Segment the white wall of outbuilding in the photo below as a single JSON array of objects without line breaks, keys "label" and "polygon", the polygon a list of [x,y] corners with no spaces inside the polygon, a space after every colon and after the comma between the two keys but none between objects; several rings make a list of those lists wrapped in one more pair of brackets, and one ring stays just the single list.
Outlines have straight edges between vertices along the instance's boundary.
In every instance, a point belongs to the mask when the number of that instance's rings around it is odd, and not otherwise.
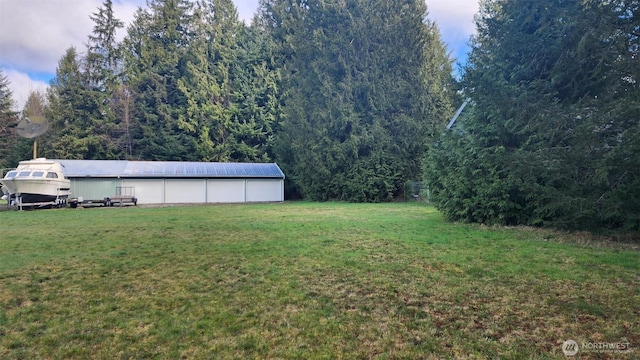
[{"label": "white wall of outbuilding", "polygon": [[132,187],[139,204],[168,204],[191,203],[240,203],[263,202],[284,202],[284,179],[262,179],[258,178],[224,179],[177,179],[171,178],[157,179],[153,178],[145,179],[130,179],[71,178],[71,185],[72,197],[80,197],[84,200],[99,200],[116,195],[116,187]]}]

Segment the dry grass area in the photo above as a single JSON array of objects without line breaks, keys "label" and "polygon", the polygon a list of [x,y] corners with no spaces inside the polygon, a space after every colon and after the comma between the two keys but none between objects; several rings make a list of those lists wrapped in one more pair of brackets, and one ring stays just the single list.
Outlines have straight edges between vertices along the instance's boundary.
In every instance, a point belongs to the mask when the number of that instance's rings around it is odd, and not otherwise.
[{"label": "dry grass area", "polygon": [[167,358],[204,359],[270,358],[286,359],[565,359],[561,346],[569,338],[581,344],[629,342],[629,351],[597,351],[583,348],[574,359],[640,358],[640,253],[636,245],[614,243],[582,234],[564,234],[534,229],[498,228],[446,223],[432,207],[413,203],[397,204],[284,203],[280,204],[170,207],[163,208],[73,209],[2,213],[3,232],[0,242],[0,359]]}]

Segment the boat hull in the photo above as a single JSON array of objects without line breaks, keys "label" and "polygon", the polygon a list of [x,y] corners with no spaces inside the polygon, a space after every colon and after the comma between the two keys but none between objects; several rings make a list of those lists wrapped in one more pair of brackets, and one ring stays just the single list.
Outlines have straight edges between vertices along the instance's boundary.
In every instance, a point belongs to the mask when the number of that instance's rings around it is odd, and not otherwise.
[{"label": "boat hull", "polygon": [[8,195],[13,195],[17,193],[17,187],[15,183],[15,181],[11,180],[4,179],[0,179],[0,183],[2,186],[2,192]]},{"label": "boat hull", "polygon": [[21,199],[22,203],[48,202],[57,201],[55,199],[68,198],[70,194],[70,181],[66,180],[45,180],[23,179],[16,179],[12,180],[2,180],[3,185],[9,190],[9,194]]}]

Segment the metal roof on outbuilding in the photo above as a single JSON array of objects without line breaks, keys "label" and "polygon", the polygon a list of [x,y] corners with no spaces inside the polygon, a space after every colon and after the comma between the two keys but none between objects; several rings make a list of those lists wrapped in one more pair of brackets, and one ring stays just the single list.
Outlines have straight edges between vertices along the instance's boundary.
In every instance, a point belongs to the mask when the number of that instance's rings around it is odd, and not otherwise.
[{"label": "metal roof on outbuilding", "polygon": [[70,178],[85,177],[109,177],[132,178],[281,178],[285,178],[284,174],[276,163],[236,163],[202,162],[156,161],[101,160],[62,160],[55,160],[63,165],[66,176]]}]

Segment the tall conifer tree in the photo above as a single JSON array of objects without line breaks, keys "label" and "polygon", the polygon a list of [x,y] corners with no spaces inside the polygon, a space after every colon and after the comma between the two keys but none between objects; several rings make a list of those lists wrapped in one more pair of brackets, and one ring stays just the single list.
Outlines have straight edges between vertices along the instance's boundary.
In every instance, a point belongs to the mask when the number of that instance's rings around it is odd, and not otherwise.
[{"label": "tall conifer tree", "polygon": [[94,28],[87,45],[87,53],[84,60],[84,70],[88,87],[87,95],[95,102],[95,113],[90,114],[92,122],[90,132],[94,141],[86,157],[96,159],[115,159],[124,157],[124,149],[120,145],[119,137],[123,136],[123,120],[116,118],[118,104],[116,94],[121,85],[120,76],[122,69],[122,56],[116,37],[116,31],[124,26],[123,22],[114,16],[112,0],[105,0],[97,12],[92,14],[91,18],[94,23]]},{"label": "tall conifer tree", "polygon": [[[449,75],[427,79],[441,82],[443,91],[451,81],[451,65],[444,52],[435,27],[426,18],[427,13],[424,1],[397,1],[357,0],[338,2],[320,0],[306,1],[275,1],[263,2],[263,14],[270,24],[275,41],[279,44],[288,94],[285,98],[284,117],[277,145],[279,160],[305,197],[320,200],[338,199],[352,201],[387,201],[399,194],[405,181],[421,178],[421,161],[432,122],[450,108],[448,92],[429,93],[425,76],[439,71]],[[440,61],[429,63],[435,48]],[[428,64],[438,63],[438,68],[427,69]],[[429,97],[439,98],[430,102]]]},{"label": "tall conifer tree", "polygon": [[185,0],[149,0],[147,9],[139,9],[124,41],[125,55],[126,82],[133,97],[132,111],[135,115],[131,118],[129,129],[134,147],[132,151],[132,157],[148,160],[197,160],[197,154],[186,134],[179,128],[177,120],[186,106],[187,100],[179,87],[179,80],[184,76],[186,69],[186,55],[192,33],[192,4]]},{"label": "tall conifer tree", "polygon": [[50,123],[51,151],[48,156],[63,159],[86,159],[89,152],[90,147],[98,141],[91,132],[92,128],[92,115],[96,113],[98,109],[95,100],[89,93],[89,89],[85,75],[81,67],[81,60],[75,48],[71,46],[59,62],[56,71],[56,76],[51,82],[47,94],[49,107],[47,117]]},{"label": "tall conifer tree", "polygon": [[239,44],[237,61],[231,70],[231,76],[234,86],[234,96],[238,111],[233,113],[232,130],[235,140],[231,157],[239,161],[273,161],[273,137],[278,128],[278,119],[282,109],[280,101],[280,95],[282,90],[280,70],[275,66],[273,41],[269,36],[263,22],[256,17],[250,27],[243,27],[243,35]]},{"label": "tall conifer tree", "polygon": [[4,74],[2,69],[0,69],[0,139],[3,139],[0,142],[0,168],[6,168],[16,166],[18,163],[13,163],[10,159],[10,157],[18,140],[14,130],[11,128],[18,122],[18,113],[13,109],[14,103],[13,96],[9,86],[10,84],[8,78]]},{"label": "tall conifer tree", "polygon": [[206,0],[198,3],[193,19],[193,31],[194,35],[189,47],[184,77],[178,80],[178,87],[187,101],[186,111],[179,116],[178,126],[190,136],[199,157],[206,161],[230,161],[234,140],[232,132],[232,116],[237,110],[237,104],[233,95],[234,89],[230,75],[231,70],[236,62],[238,43],[243,24],[239,22],[236,10],[231,0]]}]

